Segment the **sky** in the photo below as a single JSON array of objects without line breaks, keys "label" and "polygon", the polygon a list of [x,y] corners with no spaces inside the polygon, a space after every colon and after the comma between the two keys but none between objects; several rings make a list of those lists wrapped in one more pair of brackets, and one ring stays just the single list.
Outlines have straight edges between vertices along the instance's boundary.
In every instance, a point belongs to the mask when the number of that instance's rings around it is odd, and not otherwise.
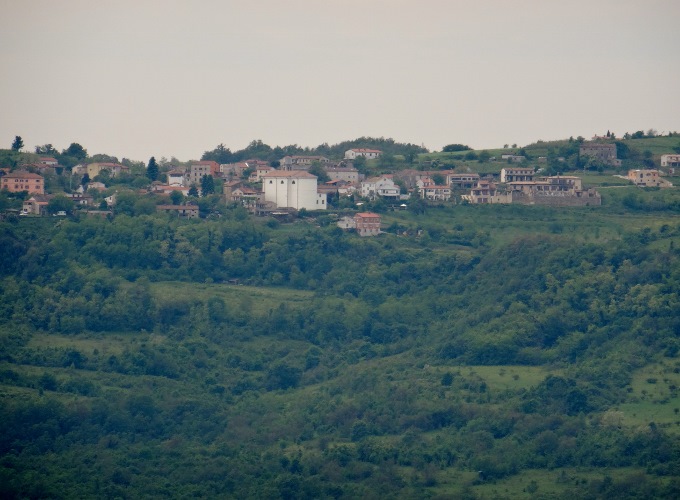
[{"label": "sky", "polygon": [[102,153],[146,162],[151,156],[192,160],[222,143],[235,152],[257,138],[272,146],[333,144],[363,136],[384,137],[440,150],[445,144],[460,143],[479,149],[562,138],[655,129],[659,132],[680,131],[680,0],[192,0],[0,0],[0,148],[9,148],[16,135],[22,136],[27,151],[48,143],[60,150],[77,141],[91,154]]}]

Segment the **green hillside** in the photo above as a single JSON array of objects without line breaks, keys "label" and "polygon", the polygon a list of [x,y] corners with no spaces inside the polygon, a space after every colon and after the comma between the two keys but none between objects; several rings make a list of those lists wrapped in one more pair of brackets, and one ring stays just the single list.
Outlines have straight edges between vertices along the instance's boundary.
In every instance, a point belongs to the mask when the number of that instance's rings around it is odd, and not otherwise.
[{"label": "green hillside", "polygon": [[290,225],[246,217],[237,209],[227,209],[218,220],[181,221],[160,215],[118,216],[114,219],[22,219],[0,223],[0,422],[0,488],[3,498],[181,497],[260,498],[672,498],[680,495],[679,337],[680,275],[680,197],[677,190],[602,189],[602,208],[564,209],[522,206],[470,206],[428,207],[424,213],[386,212],[382,222],[387,234],[363,239],[309,217]]}]

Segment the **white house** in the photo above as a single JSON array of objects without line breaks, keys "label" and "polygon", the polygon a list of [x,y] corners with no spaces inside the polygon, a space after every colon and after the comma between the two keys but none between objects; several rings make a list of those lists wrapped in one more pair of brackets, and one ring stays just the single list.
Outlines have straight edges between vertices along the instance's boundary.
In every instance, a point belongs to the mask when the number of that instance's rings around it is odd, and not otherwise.
[{"label": "white house", "polygon": [[418,187],[421,198],[436,201],[448,201],[451,197],[451,189],[449,185],[436,185],[432,179],[428,177],[424,177],[416,182],[416,186]]},{"label": "white house", "polygon": [[394,183],[392,175],[385,174],[381,176],[367,179],[361,182],[361,196],[364,197],[373,199],[377,196],[396,199],[400,197],[400,187]]},{"label": "white house", "polygon": [[680,154],[665,154],[660,156],[660,165],[663,167],[680,167]]},{"label": "white house", "polygon": [[368,149],[362,148],[356,148],[354,149],[350,149],[345,152],[345,159],[353,160],[357,158],[362,156],[367,159],[376,159],[383,153],[379,150]]},{"label": "white house", "polygon": [[186,182],[186,175],[185,171],[178,169],[174,169],[167,172],[168,185],[172,186],[176,186],[180,187],[185,186]]},{"label": "white house", "polygon": [[324,210],[327,208],[326,203],[326,194],[318,193],[317,186],[317,177],[305,171],[272,171],[262,176],[264,197],[264,202],[271,202],[275,204],[277,208],[292,208],[298,210],[303,208],[307,210]]}]

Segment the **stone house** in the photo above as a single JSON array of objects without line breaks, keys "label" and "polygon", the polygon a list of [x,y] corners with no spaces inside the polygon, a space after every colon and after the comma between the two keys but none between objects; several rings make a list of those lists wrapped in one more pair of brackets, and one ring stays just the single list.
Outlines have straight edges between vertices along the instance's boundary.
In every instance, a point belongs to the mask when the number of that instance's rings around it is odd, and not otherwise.
[{"label": "stone house", "polygon": [[205,175],[215,177],[220,171],[220,167],[218,163],[214,161],[202,161],[198,162],[194,162],[190,165],[188,175],[188,181],[189,185],[201,186],[201,180]]},{"label": "stone house", "polygon": [[47,215],[47,207],[49,200],[53,197],[52,195],[36,194],[23,202],[21,214],[27,215],[29,214],[34,215],[38,215],[42,216]]},{"label": "stone house", "polygon": [[173,213],[177,215],[177,217],[182,218],[194,219],[199,217],[199,209],[197,205],[189,204],[185,205],[157,205],[156,209],[158,212]]},{"label": "stone house", "polygon": [[473,204],[488,204],[511,203],[511,196],[506,193],[502,193],[498,191],[496,184],[488,180],[480,180],[471,190],[469,195],[462,195],[463,200]]},{"label": "stone house", "polygon": [[581,143],[579,150],[579,155],[593,158],[607,165],[614,166],[621,166],[621,161],[617,159],[616,145],[614,143],[592,142]]},{"label": "stone house", "polygon": [[637,186],[642,187],[670,187],[673,185],[666,180],[661,178],[659,170],[653,169],[634,169],[628,171],[627,178]]}]

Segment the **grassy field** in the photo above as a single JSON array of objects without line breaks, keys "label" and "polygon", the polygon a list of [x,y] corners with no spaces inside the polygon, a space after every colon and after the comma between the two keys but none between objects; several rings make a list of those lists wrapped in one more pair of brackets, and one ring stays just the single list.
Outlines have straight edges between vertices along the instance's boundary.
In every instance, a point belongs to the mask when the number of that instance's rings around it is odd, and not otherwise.
[{"label": "grassy field", "polygon": [[313,292],[293,289],[249,286],[243,285],[173,282],[158,282],[151,285],[152,292],[155,297],[166,300],[179,296],[187,298],[193,298],[204,301],[212,297],[221,297],[226,303],[238,304],[256,313],[263,313],[284,303],[293,308],[303,305],[313,296]]},{"label": "grassy field", "polygon": [[629,402],[621,405],[616,409],[623,425],[630,426],[646,426],[653,422],[654,424],[672,432],[680,433],[680,400],[677,395],[680,388],[680,363],[676,361],[665,360],[660,363],[649,365],[634,372],[630,390]]}]

